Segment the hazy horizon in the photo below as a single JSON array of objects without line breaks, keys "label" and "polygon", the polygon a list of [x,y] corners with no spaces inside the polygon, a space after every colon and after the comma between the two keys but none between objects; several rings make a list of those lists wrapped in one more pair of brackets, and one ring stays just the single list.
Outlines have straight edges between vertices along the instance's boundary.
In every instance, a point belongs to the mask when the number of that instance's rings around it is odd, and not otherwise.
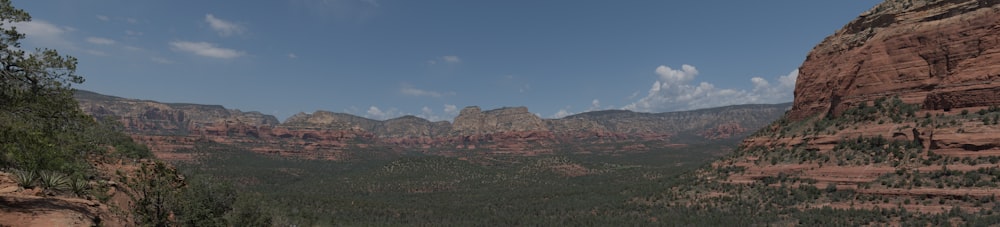
[{"label": "hazy horizon", "polygon": [[524,106],[545,118],[556,118],[593,110],[626,109],[641,112],[670,112],[742,104],[791,102],[797,68],[812,47],[878,1],[835,2],[729,2],[725,4],[705,2],[508,2],[349,0],[302,0],[255,2],[201,2],[197,3],[109,1],[85,2],[69,0],[35,1],[14,0],[14,5],[32,13],[33,22],[14,25],[27,36],[25,48],[46,47],[80,58],[78,73],[88,80],[77,88],[114,96],[170,102],[218,104],[228,108],[262,112],[284,119],[296,113],[323,110],[348,113],[379,120],[411,115],[434,121],[452,119],[463,106],[480,106],[485,110],[508,106]]}]

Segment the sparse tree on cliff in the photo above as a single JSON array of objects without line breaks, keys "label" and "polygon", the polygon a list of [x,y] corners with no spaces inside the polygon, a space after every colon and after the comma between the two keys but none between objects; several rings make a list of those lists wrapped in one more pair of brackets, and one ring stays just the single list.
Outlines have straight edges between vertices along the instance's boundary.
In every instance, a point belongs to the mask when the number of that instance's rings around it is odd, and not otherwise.
[{"label": "sparse tree on cliff", "polygon": [[31,18],[28,13],[13,6],[10,0],[0,0],[0,165],[33,170],[44,169],[71,169],[68,163],[74,162],[73,145],[77,145],[74,131],[78,131],[87,124],[94,122],[79,111],[76,101],[72,97],[72,85],[81,83],[85,80],[75,73],[77,60],[70,56],[62,56],[54,49],[36,49],[30,52],[23,50],[19,42],[27,36],[17,31],[18,23],[30,22]]}]

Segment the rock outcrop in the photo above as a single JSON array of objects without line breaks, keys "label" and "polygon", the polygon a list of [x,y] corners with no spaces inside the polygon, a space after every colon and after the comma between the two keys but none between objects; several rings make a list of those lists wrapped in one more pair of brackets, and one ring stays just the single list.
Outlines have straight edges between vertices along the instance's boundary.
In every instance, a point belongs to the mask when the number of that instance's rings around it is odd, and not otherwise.
[{"label": "rock outcrop", "polygon": [[189,129],[201,128],[211,125],[224,125],[228,124],[262,126],[273,126],[279,123],[276,117],[256,112],[243,112],[239,110],[231,110],[219,105],[175,104],[168,104],[144,100],[136,100],[107,96],[87,91],[76,91],[75,96],[80,102],[80,106],[82,110],[98,118],[110,117],[121,121],[129,131],[142,131],[146,134],[161,134],[170,135],[189,134]]},{"label": "rock outcrop", "polygon": [[[916,212],[936,214],[952,211],[974,212],[987,210],[975,201],[996,201],[997,183],[999,176],[993,172],[981,178],[976,174],[1000,168],[1000,107],[1000,35],[1000,0],[887,0],[863,14],[826,39],[812,50],[800,69],[793,107],[784,118],[748,137],[735,153],[692,175],[705,179],[700,185],[726,185],[696,193],[714,198],[739,195],[741,189],[780,188],[807,191],[813,188],[826,188],[827,193],[814,193],[813,198],[802,198],[781,206],[803,209],[822,207],[868,210],[900,208]],[[705,137],[737,129],[721,125],[704,133]],[[677,194],[693,192],[678,188]],[[881,198],[866,201],[857,198]],[[692,205],[703,201],[686,201]]]},{"label": "rock outcrop", "polygon": [[925,109],[942,110],[965,107],[1000,105],[997,88],[1000,84],[1000,37],[1000,1],[990,0],[954,0],[944,1],[909,0],[905,1],[887,1],[864,13],[818,45],[809,54],[800,69],[795,91],[795,101],[789,117],[796,120],[818,115],[837,115],[850,108],[879,97],[898,96],[908,103],[923,103]]},{"label": "rock outcrop", "polygon": [[476,106],[463,108],[459,115],[455,118],[453,126],[453,134],[458,135],[465,135],[486,134],[499,132],[522,131],[543,131],[547,129],[542,119],[533,113],[530,113],[526,107],[510,107],[491,110],[483,112]]},{"label": "rock outcrop", "polygon": [[[83,110],[99,117],[109,117],[121,121],[137,140],[150,146],[160,158],[185,160],[192,158],[191,153],[175,152],[195,148],[195,144],[208,141],[232,145],[256,152],[313,159],[339,159],[350,158],[351,152],[365,149],[381,152],[421,152],[448,156],[459,150],[527,155],[558,152],[612,153],[649,151],[664,147],[747,136],[746,130],[762,127],[782,114],[790,104],[736,106],[694,111],[655,114],[626,111],[602,111],[579,114],[560,119],[542,119],[524,107],[509,107],[484,111],[475,106],[464,108],[452,123],[446,121],[432,122],[412,115],[382,121],[341,113],[322,111],[295,114],[280,124],[275,117],[258,113],[229,110],[217,105],[171,104],[106,96],[81,90],[77,96]],[[641,142],[645,145],[621,149],[623,143],[637,144]]]}]

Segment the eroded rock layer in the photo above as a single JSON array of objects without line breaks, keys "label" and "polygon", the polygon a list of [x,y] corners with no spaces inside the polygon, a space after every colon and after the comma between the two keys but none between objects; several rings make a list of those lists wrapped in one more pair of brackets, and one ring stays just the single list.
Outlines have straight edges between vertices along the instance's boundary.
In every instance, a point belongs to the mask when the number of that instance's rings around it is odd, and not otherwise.
[{"label": "eroded rock layer", "polygon": [[542,119],[524,107],[508,107],[484,111],[475,106],[464,108],[452,123],[447,121],[432,122],[412,115],[382,121],[341,113],[322,111],[295,114],[280,124],[274,116],[226,109],[221,106],[186,104],[171,104],[106,96],[81,90],[77,95],[82,109],[98,117],[110,117],[123,122],[126,128],[140,141],[150,146],[163,159],[189,159],[190,153],[175,152],[195,148],[195,143],[207,141],[233,145],[257,152],[314,159],[349,159],[354,151],[365,151],[394,153],[417,152],[441,155],[454,155],[464,151],[526,155],[562,152],[605,153],[650,151],[660,148],[725,139],[737,139],[777,118],[788,108],[789,104],[736,106],[694,111],[655,114],[624,111],[602,111],[579,114],[560,119]]},{"label": "eroded rock layer", "polygon": [[[819,207],[868,210],[898,209],[931,214],[995,212],[981,203],[998,199],[1000,161],[1000,0],[887,0],[866,12],[823,41],[812,50],[799,70],[793,107],[785,117],[744,140],[740,150],[693,174],[704,182],[674,189],[689,204],[703,204],[717,198],[747,198],[743,191],[786,190],[789,194],[806,193],[811,195],[788,200],[779,207],[806,210]],[[722,126],[715,131],[725,131],[731,128]]]},{"label": "eroded rock layer", "polygon": [[906,0],[902,1],[887,1],[866,12],[823,41],[810,52],[800,69],[795,91],[795,99],[790,118],[796,120],[818,115],[839,114],[851,107],[882,97],[898,96],[908,103],[927,103],[923,108],[950,110],[949,108],[1000,105],[996,89],[1000,84],[1000,0],[950,0],[946,1]]}]

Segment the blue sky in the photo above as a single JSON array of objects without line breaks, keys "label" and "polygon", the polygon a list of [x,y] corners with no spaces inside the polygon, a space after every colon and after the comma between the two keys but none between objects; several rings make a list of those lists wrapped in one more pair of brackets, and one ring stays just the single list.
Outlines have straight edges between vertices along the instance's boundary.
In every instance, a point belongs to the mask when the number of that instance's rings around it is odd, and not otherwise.
[{"label": "blue sky", "polygon": [[15,7],[27,10],[35,20],[14,26],[28,35],[24,47],[49,47],[79,58],[78,72],[88,80],[77,88],[123,97],[162,101],[212,104],[275,115],[282,119],[299,112],[322,110],[350,113],[379,120],[410,114],[434,120],[451,120],[462,107],[476,105],[486,109],[523,105],[542,117],[551,118],[592,110],[625,109],[646,112],[663,112],[748,103],[791,102],[797,68],[814,45],[880,1],[868,0],[838,1],[596,1],[324,0],[281,0],[253,1],[13,0]]}]

